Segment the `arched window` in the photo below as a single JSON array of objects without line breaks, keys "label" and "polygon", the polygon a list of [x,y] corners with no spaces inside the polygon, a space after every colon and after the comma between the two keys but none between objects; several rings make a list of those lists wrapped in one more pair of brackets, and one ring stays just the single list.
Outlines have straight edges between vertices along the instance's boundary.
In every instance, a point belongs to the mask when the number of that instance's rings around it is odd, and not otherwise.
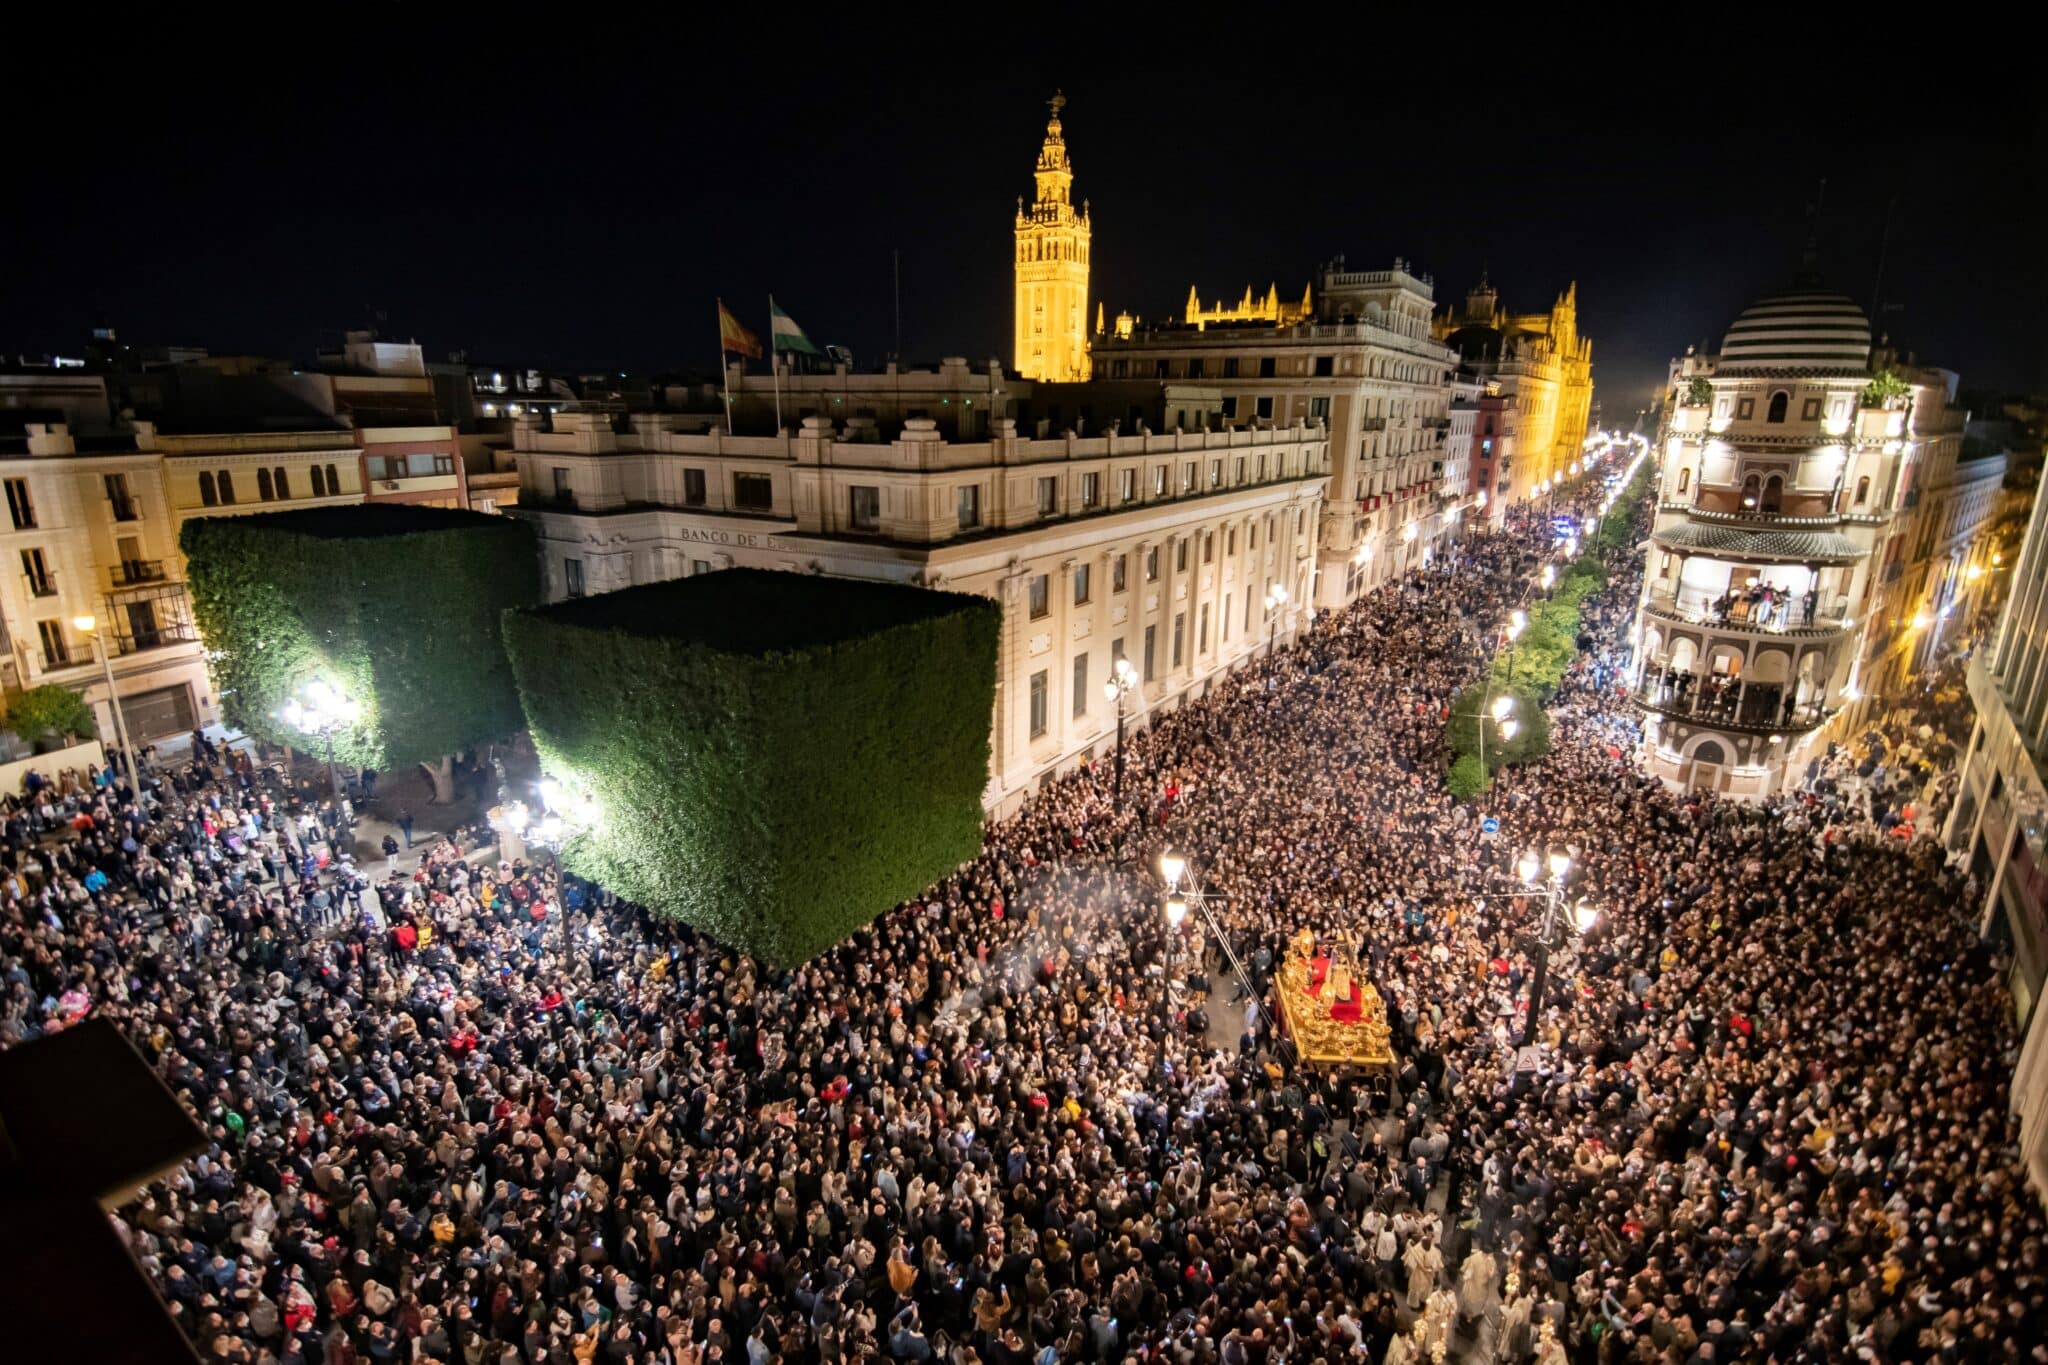
[{"label": "arched window", "polygon": [[1790,394],[1786,391],[1780,390],[1770,396],[1767,412],[1767,423],[1782,423],[1786,420]]},{"label": "arched window", "polygon": [[1707,740],[1700,743],[1694,751],[1693,757],[1696,762],[1708,764],[1719,764],[1726,761],[1726,751],[1717,741]]},{"label": "arched window", "polygon": [[217,479],[220,501],[222,505],[234,505],[235,497],[231,471],[224,470],[219,472]]},{"label": "arched window", "polygon": [[211,471],[201,471],[199,475],[199,488],[202,505],[207,506],[214,506],[218,504],[218,498],[214,476]]},{"label": "arched window", "polygon": [[1870,479],[1867,475],[1858,479],[1855,494],[1854,505],[1860,507],[1867,503],[1870,489]]},{"label": "arched window", "polygon": [[326,496],[323,473],[322,468],[318,465],[310,466],[310,474],[312,489],[312,496],[317,498]]},{"label": "arched window", "polygon": [[329,496],[338,496],[343,492],[335,464],[327,464],[326,470]]},{"label": "arched window", "polygon": [[1690,479],[1690,467],[1683,467],[1680,472],[1677,488],[1678,494],[1684,494],[1688,492]]},{"label": "arched window", "polygon": [[1759,476],[1752,474],[1744,479],[1741,492],[1741,507],[1746,510],[1755,509],[1758,505],[1761,489]]},{"label": "arched window", "polygon": [[273,471],[273,480],[277,497],[282,500],[289,500],[292,496],[289,483],[287,470],[283,467],[276,467]]},{"label": "arched window", "polygon": [[1781,509],[1784,480],[1781,475],[1773,474],[1766,480],[1762,491],[1761,510],[1768,513],[1778,513]]},{"label": "arched window", "polygon": [[274,489],[270,469],[260,466],[257,470],[257,483],[259,498],[266,501],[274,499]]}]

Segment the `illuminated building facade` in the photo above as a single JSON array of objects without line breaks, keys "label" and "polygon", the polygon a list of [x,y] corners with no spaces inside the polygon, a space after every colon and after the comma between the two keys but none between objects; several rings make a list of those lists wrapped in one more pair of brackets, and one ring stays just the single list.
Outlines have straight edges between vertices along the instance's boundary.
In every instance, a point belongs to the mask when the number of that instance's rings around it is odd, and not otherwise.
[{"label": "illuminated building facade", "polygon": [[1253,320],[1218,323],[1211,314],[1157,324],[1141,323],[1097,338],[1096,373],[1103,380],[1172,380],[1216,392],[1221,398],[1219,421],[1232,430],[1319,421],[1330,429],[1330,493],[1322,514],[1313,602],[1319,610],[1341,607],[1372,586],[1420,564],[1455,523],[1461,506],[1443,490],[1456,356],[1431,336],[1433,282],[1398,258],[1389,270],[1349,271],[1340,257],[1321,271],[1312,314],[1292,322]]},{"label": "illuminated building facade", "polygon": [[1899,370],[1888,353],[1872,351],[1869,323],[1855,302],[1807,283],[1755,302],[1735,320],[1717,355],[1690,355],[1674,366],[1657,508],[1636,632],[1634,695],[1646,713],[1643,758],[1648,769],[1673,787],[1760,798],[1803,780],[1809,760],[1903,685],[1943,618],[1915,607],[1915,594],[1960,591],[1976,554],[1974,540],[1996,502],[1995,478],[1956,472],[1961,416],[1949,407],[1955,376],[1933,369]]},{"label": "illuminated building facade", "polygon": [[1570,467],[1581,458],[1587,436],[1592,399],[1591,340],[1577,333],[1575,283],[1544,312],[1512,315],[1501,306],[1497,290],[1483,277],[1456,311],[1449,310],[1434,323],[1437,337],[1456,351],[1461,364],[1502,398],[1501,429],[1480,438],[1493,440],[1490,481],[1486,486],[1488,509],[1496,518],[1508,503],[1521,502],[1570,475]]},{"label": "illuminated building facade", "polygon": [[1091,225],[1086,200],[1077,211],[1072,202],[1072,173],[1058,113],[1066,101],[1056,94],[1035,171],[1035,197],[1030,207],[1019,200],[1015,225],[1015,373],[1026,378],[1066,382],[1085,380],[1090,376],[1087,317]]},{"label": "illuminated building facade", "polygon": [[1250,285],[1246,287],[1242,300],[1237,305],[1227,305],[1218,300],[1206,307],[1201,303],[1197,288],[1191,285],[1182,321],[1199,329],[1223,323],[1261,322],[1287,326],[1309,319],[1313,315],[1312,289],[1305,285],[1300,303],[1283,303],[1274,284],[1262,299],[1255,301]]},{"label": "illuminated building facade", "polygon": [[[1004,606],[987,806],[1007,813],[1045,778],[1111,752],[1117,719],[1101,688],[1118,658],[1130,658],[1142,681],[1129,703],[1135,720],[1200,695],[1273,643],[1290,644],[1308,603],[1330,443],[1325,427],[1306,420],[1225,429],[1210,418],[1219,398],[1177,385],[1149,385],[1141,421],[1128,416],[1138,385],[1032,385],[950,360],[933,371],[783,376],[781,399],[800,423],[790,436],[728,436],[697,415],[571,411],[521,416],[514,433],[523,490],[513,513],[537,524],[550,600],[741,566],[884,580],[989,595]],[[768,402],[766,376],[739,376],[739,405]],[[1080,403],[1098,402],[1123,420],[1082,421]],[[1033,414],[1056,402],[1059,421]],[[891,408],[891,394],[916,397]]]},{"label": "illuminated building facade", "polygon": [[2037,1189],[2048,1189],[2048,1028],[2039,1005],[2048,983],[2048,577],[2048,505],[2037,498],[2015,565],[2009,546],[1990,565],[1974,564],[1964,573],[1967,584],[1983,588],[2010,572],[2010,591],[1990,648],[1980,648],[1971,659],[1967,680],[1976,715],[1943,838],[1982,888],[1982,905],[1972,906],[1986,940],[2010,945],[2009,986],[2022,1045],[2010,1099],[2021,1120],[2021,1149]]}]

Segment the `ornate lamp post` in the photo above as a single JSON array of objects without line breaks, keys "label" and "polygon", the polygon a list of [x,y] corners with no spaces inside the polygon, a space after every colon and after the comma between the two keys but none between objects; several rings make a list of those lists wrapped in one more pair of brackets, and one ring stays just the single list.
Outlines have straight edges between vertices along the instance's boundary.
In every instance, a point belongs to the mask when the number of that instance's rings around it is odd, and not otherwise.
[{"label": "ornate lamp post", "polygon": [[1289,600],[1289,594],[1285,586],[1276,582],[1269,587],[1264,599],[1265,606],[1269,619],[1269,657],[1275,652],[1279,609]]},{"label": "ornate lamp post", "polygon": [[1483,777],[1487,774],[1485,755],[1487,721],[1490,717],[1498,729],[1502,743],[1509,742],[1518,731],[1518,722],[1511,717],[1516,704],[1515,696],[1504,694],[1493,698],[1481,708],[1475,719],[1478,730],[1478,753]]},{"label": "ornate lamp post", "polygon": [[339,781],[334,752],[334,740],[337,733],[359,721],[362,710],[361,704],[324,679],[316,678],[301,686],[276,714],[288,728],[324,739],[326,761],[332,794],[342,821],[345,840],[353,850],[351,824]]},{"label": "ornate lamp post", "polygon": [[139,776],[111,666],[111,646],[98,634],[96,618],[91,614],[81,614],[72,619],[73,626],[94,641],[102,664],[109,705],[131,788],[140,801]]},{"label": "ornate lamp post", "polygon": [[1508,645],[1510,669],[1508,683],[1512,686],[1515,674],[1515,643],[1526,628],[1528,619],[1525,611],[1517,607],[1511,613],[1507,624],[1503,629],[1503,634]]},{"label": "ornate lamp post", "polygon": [[[491,808],[487,817],[494,831],[526,843],[538,843],[546,849],[557,873],[557,899],[561,899],[561,849],[568,840],[597,827],[600,815],[594,798],[589,792],[572,793],[556,779],[544,777],[538,785],[541,810],[538,816],[525,802],[516,800]],[[560,927],[563,952],[568,951],[567,903],[562,904]]]},{"label": "ornate lamp post", "polygon": [[1120,657],[1115,660],[1110,679],[1103,684],[1104,697],[1114,705],[1117,730],[1115,760],[1115,806],[1119,827],[1118,839],[1122,837],[1122,828],[1125,817],[1124,790],[1126,711],[1126,698],[1137,686],[1139,679],[1137,671],[1127,658]]},{"label": "ornate lamp post", "polygon": [[[1556,935],[1558,915],[1565,902],[1565,883],[1572,867],[1572,857],[1566,849],[1555,846],[1544,855],[1532,848],[1521,855],[1515,870],[1524,895],[1546,899],[1546,908],[1538,943],[1528,1011],[1521,1042],[1525,1048],[1532,1044],[1536,1036],[1546,986],[1551,942]],[[1585,897],[1570,905],[1570,923],[1575,933],[1583,935],[1597,923],[1598,911]],[[1542,879],[1547,869],[1548,885]]]},{"label": "ornate lamp post", "polygon": [[1177,928],[1191,908],[1200,915],[1223,953],[1246,996],[1256,1000],[1258,991],[1235,952],[1226,933],[1216,918],[1211,903],[1223,904],[1225,897],[1207,892],[1192,870],[1185,856],[1170,847],[1160,854],[1159,870],[1166,889],[1165,912],[1170,926]]}]

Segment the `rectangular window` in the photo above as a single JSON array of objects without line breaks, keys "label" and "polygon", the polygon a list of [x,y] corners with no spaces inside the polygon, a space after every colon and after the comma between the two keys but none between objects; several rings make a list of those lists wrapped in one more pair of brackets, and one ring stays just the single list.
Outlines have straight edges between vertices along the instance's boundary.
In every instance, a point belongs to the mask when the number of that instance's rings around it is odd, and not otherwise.
[{"label": "rectangular window", "polygon": [[1085,605],[1091,600],[1092,586],[1091,564],[1081,563],[1076,565],[1073,571],[1073,601],[1075,605]]},{"label": "rectangular window", "polygon": [[957,522],[960,530],[976,529],[981,523],[979,489],[979,484],[961,485],[957,491]]},{"label": "rectangular window", "polygon": [[704,469],[687,468],[683,471],[684,489],[684,503],[689,506],[704,506],[707,500],[707,483]]},{"label": "rectangular window", "polygon": [[1175,668],[1180,667],[1183,661],[1185,612],[1174,615],[1171,664]]},{"label": "rectangular window", "polygon": [[37,622],[45,669],[54,669],[69,666],[71,661],[61,619],[50,619]]},{"label": "rectangular window", "polygon": [[1230,638],[1230,629],[1232,594],[1226,594],[1223,600],[1221,615],[1222,627],[1222,639],[1226,644]]},{"label": "rectangular window", "polygon": [[1034,739],[1045,736],[1048,729],[1048,673],[1041,670],[1032,674],[1029,681],[1029,713],[1030,737]]},{"label": "rectangular window", "polygon": [[1123,593],[1127,588],[1128,553],[1119,553],[1112,561],[1112,593]]},{"label": "rectangular window", "polygon": [[53,576],[48,568],[43,550],[39,547],[20,550],[26,585],[31,596],[38,597],[55,596],[57,591]]},{"label": "rectangular window", "polygon": [[[131,521],[138,518],[139,512],[130,490],[127,473],[112,473],[104,476],[104,488],[115,521]],[[280,477],[283,471],[279,470]]]},{"label": "rectangular window", "polygon": [[1166,379],[1169,375],[1169,361],[1161,357],[1155,363],[1155,378]]},{"label": "rectangular window", "polygon": [[1111,652],[1112,658],[1112,671],[1116,662],[1125,659],[1125,643],[1123,637],[1118,637],[1113,640]]},{"label": "rectangular window", "polygon": [[740,510],[765,511],[773,508],[773,485],[770,476],[759,474],[734,474],[734,506]]},{"label": "rectangular window", "polygon": [[1152,496],[1161,497],[1166,496],[1168,472],[1166,465],[1154,466],[1152,481]]},{"label": "rectangular window", "polygon": [[1099,473],[1089,472],[1081,475],[1081,504],[1084,509],[1094,509],[1100,505],[1101,499]]},{"label": "rectangular window", "polygon": [[1074,660],[1071,703],[1071,715],[1076,718],[1085,717],[1088,707],[1088,655],[1084,653],[1076,656]]},{"label": "rectangular window", "polygon": [[849,511],[850,523],[855,530],[868,531],[879,530],[880,508],[879,490],[878,486],[851,486],[849,490]]},{"label": "rectangular window", "polygon": [[1036,482],[1037,513],[1041,516],[1050,516],[1054,514],[1057,504],[1057,479],[1050,477],[1040,477]]},{"label": "rectangular window", "polygon": [[1177,541],[1175,559],[1175,571],[1179,573],[1186,573],[1188,566],[1188,547],[1189,543],[1187,537],[1182,537]]},{"label": "rectangular window", "polygon": [[566,592],[569,597],[576,598],[584,595],[583,562],[578,558],[569,558],[564,560],[564,577]]},{"label": "rectangular window", "polygon": [[1311,397],[1309,404],[1309,416],[1313,419],[1320,419],[1327,423],[1330,415],[1330,400],[1328,396]]},{"label": "rectangular window", "polygon": [[1743,397],[1738,400],[1737,411],[1737,420],[1748,420],[1752,418],[1754,410],[1754,397]]},{"label": "rectangular window", "polygon": [[712,572],[712,567],[709,561],[698,559],[692,559],[690,566],[690,576]]},{"label": "rectangular window", "polygon": [[1144,628],[1142,667],[1142,679],[1148,682],[1154,680],[1156,671],[1156,625],[1148,625]]},{"label": "rectangular window", "polygon": [[1247,461],[1245,457],[1240,456],[1235,459],[1234,474],[1234,480],[1236,484],[1241,485],[1246,481]]},{"label": "rectangular window", "polygon": [[1265,378],[1277,377],[1277,362],[1275,357],[1267,356],[1259,358],[1258,367],[1258,377]]},{"label": "rectangular window", "polygon": [[1334,363],[1335,357],[1331,355],[1322,355],[1314,357],[1313,375],[1317,377],[1330,377],[1334,375]]},{"label": "rectangular window", "polygon": [[1200,606],[1198,617],[1197,648],[1198,654],[1206,654],[1209,649],[1209,634],[1210,606],[1205,603]]},{"label": "rectangular window", "polygon": [[1032,577],[1029,582],[1028,593],[1029,616],[1033,619],[1041,618],[1049,614],[1049,574],[1039,574]]},{"label": "rectangular window", "polygon": [[1229,395],[1222,398],[1220,410],[1221,417],[1228,420],[1235,420],[1238,415],[1238,398],[1234,395]]},{"label": "rectangular window", "polygon": [[1223,461],[1219,458],[1210,460],[1209,477],[1209,487],[1213,489],[1221,487],[1223,476]]},{"label": "rectangular window", "polygon": [[1159,549],[1156,545],[1147,549],[1145,559],[1145,574],[1147,582],[1155,582],[1159,576]]},{"label": "rectangular window", "polygon": [[1191,461],[1184,464],[1180,484],[1180,490],[1183,495],[1192,492],[1195,486],[1197,465]]},{"label": "rectangular window", "polygon": [[1224,357],[1222,376],[1226,378],[1237,378],[1239,373],[1239,358],[1234,356]]},{"label": "rectangular window", "polygon": [[1269,395],[1261,395],[1256,400],[1256,416],[1262,419],[1269,419],[1273,416],[1274,408],[1274,398]]},{"label": "rectangular window", "polygon": [[1124,503],[1129,503],[1135,501],[1137,497],[1137,470],[1133,468],[1126,468],[1121,472],[1120,501]]},{"label": "rectangular window", "polygon": [[1816,397],[1804,400],[1802,407],[1802,419],[1808,421],[1819,420],[1821,408],[1821,400]]},{"label": "rectangular window", "polygon": [[1251,612],[1253,601],[1253,595],[1249,590],[1246,596],[1241,625],[1243,629],[1248,631],[1250,627]]},{"label": "rectangular window", "polygon": [[1213,564],[1216,538],[1214,531],[1204,533],[1203,539],[1203,564]]}]

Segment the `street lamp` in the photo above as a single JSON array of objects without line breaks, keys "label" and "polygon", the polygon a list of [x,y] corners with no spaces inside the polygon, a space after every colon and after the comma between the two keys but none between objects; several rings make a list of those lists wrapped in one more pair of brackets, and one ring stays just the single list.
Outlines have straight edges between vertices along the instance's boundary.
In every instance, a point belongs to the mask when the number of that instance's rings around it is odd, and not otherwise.
[{"label": "street lamp", "polygon": [[594,796],[587,791],[571,791],[556,779],[543,777],[537,788],[541,808],[538,816],[524,801],[514,800],[492,808],[487,817],[491,826],[498,834],[545,847],[556,870],[556,895],[561,904],[562,949],[566,953],[568,945],[567,909],[561,885],[560,850],[568,840],[597,827],[600,815]]},{"label": "street lamp", "polygon": [[1103,684],[1105,698],[1115,706],[1117,737],[1115,757],[1115,807],[1118,823],[1118,841],[1122,840],[1122,830],[1125,817],[1124,792],[1126,701],[1128,694],[1136,688],[1140,676],[1127,658],[1119,657],[1114,661],[1111,678]]},{"label": "street lamp", "polygon": [[1508,644],[1509,664],[1509,685],[1512,686],[1515,673],[1515,654],[1516,642],[1527,626],[1528,620],[1526,613],[1518,607],[1512,611],[1508,622],[1502,631]]},{"label": "street lamp", "polygon": [[1269,657],[1275,652],[1278,620],[1278,611],[1289,599],[1289,593],[1283,584],[1275,583],[1268,588],[1264,601],[1269,620]]},{"label": "street lamp", "polygon": [[332,794],[342,822],[344,837],[353,852],[352,833],[335,763],[334,740],[338,732],[357,723],[361,715],[361,705],[324,679],[316,678],[304,684],[278,711],[277,717],[290,729],[324,739],[326,761]]},{"label": "street lamp", "polygon": [[[1551,942],[1556,935],[1559,911],[1566,903],[1566,882],[1574,864],[1568,848],[1553,847],[1543,854],[1532,847],[1521,854],[1515,870],[1524,896],[1544,898],[1546,907],[1538,942],[1527,1017],[1520,1045],[1526,1049],[1535,1039],[1547,980]],[[1599,911],[1584,897],[1569,905],[1568,924],[1581,937],[1597,923]],[[1547,886],[1541,879],[1546,869],[1549,873]]]},{"label": "street lamp", "polygon": [[[1212,909],[1212,903],[1222,903],[1225,897],[1207,892],[1191,869],[1185,856],[1170,847],[1161,853],[1158,866],[1167,893],[1164,903],[1164,912],[1171,930],[1177,931],[1191,909],[1199,914],[1207,925],[1211,936],[1221,950],[1246,997],[1257,1000],[1258,992]],[[1169,991],[1171,996],[1172,948],[1169,944]]]},{"label": "street lamp", "polygon": [[1539,577],[1540,584],[1543,590],[1548,591],[1553,585],[1555,578],[1555,570],[1553,565],[1546,563],[1542,568]]},{"label": "street lamp", "polygon": [[94,640],[102,663],[110,711],[114,719],[116,735],[128,773],[130,785],[139,801],[139,776],[123,713],[117,693],[111,665],[111,651],[106,642],[100,638],[96,629],[96,617],[91,614],[82,614],[72,618],[73,627]]},{"label": "street lamp", "polygon": [[1503,743],[1511,740],[1518,728],[1512,716],[1516,703],[1515,696],[1503,694],[1493,698],[1475,718],[1478,731],[1478,753],[1483,781],[1488,773],[1485,757],[1487,723],[1489,716],[1499,730]]}]

